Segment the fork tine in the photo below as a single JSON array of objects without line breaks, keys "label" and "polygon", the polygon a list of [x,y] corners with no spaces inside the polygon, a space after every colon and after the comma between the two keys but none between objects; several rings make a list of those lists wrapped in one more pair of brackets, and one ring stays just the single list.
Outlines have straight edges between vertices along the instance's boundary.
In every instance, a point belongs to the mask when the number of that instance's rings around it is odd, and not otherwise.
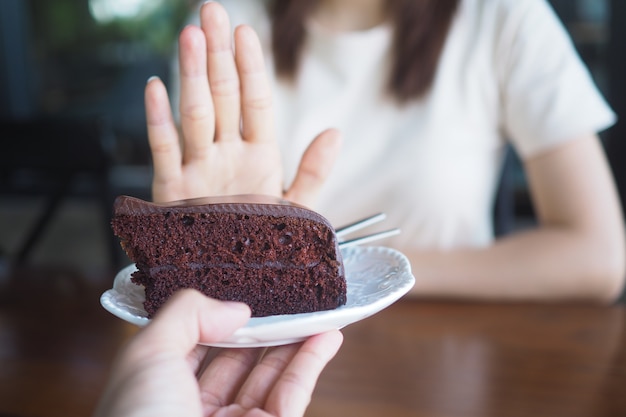
[{"label": "fork tine", "polygon": [[386,217],[385,213],[377,213],[377,214],[367,217],[336,229],[336,234],[339,238],[346,235],[379,222],[385,219]]},{"label": "fork tine", "polygon": [[339,248],[344,248],[352,246],[371,242],[377,240],[389,237],[394,236],[400,233],[400,229],[396,228],[392,229],[367,235],[360,237],[344,241],[338,243]]}]

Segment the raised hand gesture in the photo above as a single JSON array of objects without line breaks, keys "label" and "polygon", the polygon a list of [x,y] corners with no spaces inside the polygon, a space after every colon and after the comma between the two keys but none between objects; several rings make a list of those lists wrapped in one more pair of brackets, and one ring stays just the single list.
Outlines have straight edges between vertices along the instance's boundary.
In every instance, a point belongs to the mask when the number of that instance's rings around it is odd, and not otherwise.
[{"label": "raised hand gesture", "polygon": [[165,87],[159,78],[151,78],[146,86],[145,97],[149,141],[154,165],[153,196],[154,201],[169,201],[213,195],[226,195],[252,193],[274,195],[307,205],[311,205],[333,164],[338,151],[340,139],[337,131],[330,129],[321,133],[312,143],[302,159],[297,176],[290,186],[284,185],[280,154],[275,137],[271,93],[260,44],[255,32],[248,26],[238,26],[234,32],[234,53],[232,42],[233,38],[228,17],[221,5],[211,2],[201,8],[201,27],[188,26],[181,33],[179,41],[180,89],[180,131],[174,120]]}]

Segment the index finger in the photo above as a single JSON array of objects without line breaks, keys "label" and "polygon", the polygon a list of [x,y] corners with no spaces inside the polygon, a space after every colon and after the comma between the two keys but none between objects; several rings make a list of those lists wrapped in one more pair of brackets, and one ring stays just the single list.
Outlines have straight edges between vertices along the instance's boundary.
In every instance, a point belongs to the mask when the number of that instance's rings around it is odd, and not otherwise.
[{"label": "index finger", "polygon": [[311,337],[306,341],[291,360],[276,382],[267,399],[265,410],[272,415],[281,416],[304,415],[310,400],[318,378],[325,367],[338,351],[343,341],[343,336],[340,331],[334,330]]},{"label": "index finger", "polygon": [[265,67],[261,45],[259,40],[253,29],[242,24],[235,31],[235,58],[240,80],[241,90],[242,135],[244,140],[251,142],[270,142],[274,140],[274,131],[271,89]]}]

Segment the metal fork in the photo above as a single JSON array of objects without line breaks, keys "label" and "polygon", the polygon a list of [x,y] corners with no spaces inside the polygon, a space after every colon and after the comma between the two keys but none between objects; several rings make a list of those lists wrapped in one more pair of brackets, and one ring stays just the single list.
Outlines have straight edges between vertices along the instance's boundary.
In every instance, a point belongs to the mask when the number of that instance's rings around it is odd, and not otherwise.
[{"label": "metal fork", "polygon": [[343,248],[368,243],[373,241],[389,237],[394,236],[400,233],[400,229],[396,228],[375,233],[347,240],[342,240],[343,237],[354,232],[384,220],[386,217],[385,213],[377,213],[336,229],[335,232],[340,241],[338,247]]}]

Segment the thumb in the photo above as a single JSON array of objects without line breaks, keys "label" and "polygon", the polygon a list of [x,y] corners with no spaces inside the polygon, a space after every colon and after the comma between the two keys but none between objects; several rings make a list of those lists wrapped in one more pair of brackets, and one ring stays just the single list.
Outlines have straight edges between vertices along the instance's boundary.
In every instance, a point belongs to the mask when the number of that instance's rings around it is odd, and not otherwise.
[{"label": "thumb", "polygon": [[284,196],[285,199],[307,206],[312,206],[319,193],[320,190],[331,171],[339,154],[342,140],[340,132],[336,129],[327,129],[318,135],[308,147],[304,153],[299,165],[296,177]]},{"label": "thumb", "polygon": [[185,355],[199,343],[218,342],[229,336],[237,329],[245,324],[250,317],[250,308],[243,303],[223,302],[209,298],[194,290],[185,289],[177,292],[159,311],[148,325],[137,336],[135,343],[140,346],[152,346],[152,350],[175,352]]}]

